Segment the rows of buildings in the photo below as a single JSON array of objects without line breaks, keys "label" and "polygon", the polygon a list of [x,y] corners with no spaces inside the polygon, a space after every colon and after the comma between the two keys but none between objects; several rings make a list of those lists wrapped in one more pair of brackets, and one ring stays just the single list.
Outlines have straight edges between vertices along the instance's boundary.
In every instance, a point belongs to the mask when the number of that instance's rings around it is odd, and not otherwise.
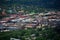
[{"label": "rows of buildings", "polygon": [[59,11],[57,12],[51,11],[53,12],[41,13],[33,13],[33,12],[30,14],[24,14],[24,12],[22,11],[20,11],[16,14],[10,14],[8,15],[9,17],[2,18],[0,21],[1,28],[0,29],[1,30],[5,30],[5,31],[9,30],[7,31],[12,30],[21,29],[34,28],[40,28],[44,26],[51,26],[55,27],[58,20],[59,22],[60,20],[60,12]]}]

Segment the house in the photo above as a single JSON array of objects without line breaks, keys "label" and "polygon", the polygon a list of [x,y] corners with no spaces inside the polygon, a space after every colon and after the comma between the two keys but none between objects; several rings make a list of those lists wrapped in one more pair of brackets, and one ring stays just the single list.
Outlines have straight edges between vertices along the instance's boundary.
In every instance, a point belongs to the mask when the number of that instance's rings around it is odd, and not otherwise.
[{"label": "house", "polygon": [[29,23],[25,25],[25,28],[36,28],[37,26],[37,24],[35,23]]},{"label": "house", "polygon": [[3,9],[2,14],[4,16],[6,16],[6,12],[5,11],[7,10]]},{"label": "house", "polygon": [[16,18],[17,16],[17,14],[9,14],[9,17]]},{"label": "house", "polygon": [[2,21],[6,21],[6,22],[12,19],[8,17],[5,18],[3,18]]},{"label": "house", "polygon": [[0,32],[1,32],[7,28],[2,25],[0,25]]},{"label": "house", "polygon": [[32,28],[32,24],[26,24],[26,26],[24,27],[28,28]]},{"label": "house", "polygon": [[6,21],[0,21],[1,24],[4,23],[8,22]]},{"label": "house", "polygon": [[25,18],[27,19],[22,20],[22,22],[31,22],[35,19],[29,18]]}]

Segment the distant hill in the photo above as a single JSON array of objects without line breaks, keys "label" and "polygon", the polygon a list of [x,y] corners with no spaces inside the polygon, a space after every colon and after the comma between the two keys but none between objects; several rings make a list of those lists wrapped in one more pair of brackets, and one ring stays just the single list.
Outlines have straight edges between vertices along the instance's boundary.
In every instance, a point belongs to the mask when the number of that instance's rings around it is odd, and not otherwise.
[{"label": "distant hill", "polygon": [[23,5],[21,4],[28,5],[37,5],[41,7],[47,8],[51,8],[60,9],[60,0],[1,0],[0,2],[0,6],[5,6],[3,5],[7,6],[5,5],[10,6],[14,4],[20,4]]}]

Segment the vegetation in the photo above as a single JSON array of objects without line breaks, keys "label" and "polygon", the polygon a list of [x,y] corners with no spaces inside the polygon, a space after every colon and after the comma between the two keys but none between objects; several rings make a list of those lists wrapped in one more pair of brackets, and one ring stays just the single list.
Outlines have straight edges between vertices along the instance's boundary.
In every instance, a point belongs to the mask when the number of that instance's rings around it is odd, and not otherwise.
[{"label": "vegetation", "polygon": [[0,40],[10,40],[10,38],[17,38],[23,40],[30,40],[28,39],[35,40],[60,40],[59,36],[60,37],[59,33],[58,35],[56,31],[53,30],[55,29],[44,27],[44,28],[32,29],[30,28],[26,30],[19,30],[7,32],[1,32],[0,35]]}]

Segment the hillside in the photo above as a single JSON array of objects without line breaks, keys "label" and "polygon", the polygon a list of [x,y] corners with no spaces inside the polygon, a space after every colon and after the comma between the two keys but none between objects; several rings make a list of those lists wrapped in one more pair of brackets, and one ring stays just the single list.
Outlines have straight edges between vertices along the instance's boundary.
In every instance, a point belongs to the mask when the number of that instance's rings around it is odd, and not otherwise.
[{"label": "hillside", "polygon": [[14,4],[19,4],[17,5],[21,4],[22,6],[22,4],[27,5],[36,5],[41,7],[48,8],[60,9],[60,0],[4,0],[6,1],[2,0],[0,2],[0,6],[10,6]]}]

